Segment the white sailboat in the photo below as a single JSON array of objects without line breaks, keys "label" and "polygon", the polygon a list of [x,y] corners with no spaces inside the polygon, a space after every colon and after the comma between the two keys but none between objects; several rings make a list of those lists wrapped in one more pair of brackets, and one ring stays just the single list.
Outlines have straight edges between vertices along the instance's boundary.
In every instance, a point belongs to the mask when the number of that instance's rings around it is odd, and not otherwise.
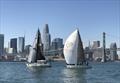
[{"label": "white sailboat", "polygon": [[34,67],[38,66],[43,67],[50,67],[51,66],[47,61],[43,55],[43,45],[41,39],[41,35],[39,29],[38,29],[35,39],[35,40],[32,47],[30,48],[30,52],[28,58],[28,62],[25,64],[29,67]]},{"label": "white sailboat", "polygon": [[90,68],[90,66],[89,66],[87,61],[85,59],[83,47],[81,39],[78,28],[77,30],[74,31],[68,38],[65,43],[64,48],[64,54],[67,65],[67,68]]}]

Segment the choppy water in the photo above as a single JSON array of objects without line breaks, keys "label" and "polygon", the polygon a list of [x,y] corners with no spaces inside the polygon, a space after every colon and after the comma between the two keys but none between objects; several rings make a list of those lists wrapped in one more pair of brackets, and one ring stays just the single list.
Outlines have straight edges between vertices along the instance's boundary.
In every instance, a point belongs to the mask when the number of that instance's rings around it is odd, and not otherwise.
[{"label": "choppy water", "polygon": [[18,62],[0,62],[0,83],[120,83],[120,62],[98,63],[91,63],[92,67],[93,68],[85,70],[79,69],[67,69],[65,66],[65,62],[61,62],[60,61],[56,62],[52,62],[52,67],[48,68],[27,68],[25,64],[26,63]]}]

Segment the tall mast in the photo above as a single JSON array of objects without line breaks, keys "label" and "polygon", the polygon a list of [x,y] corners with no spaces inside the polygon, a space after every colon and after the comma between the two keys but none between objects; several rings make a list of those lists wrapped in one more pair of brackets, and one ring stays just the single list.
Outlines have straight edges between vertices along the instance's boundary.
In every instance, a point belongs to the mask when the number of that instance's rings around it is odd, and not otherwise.
[{"label": "tall mast", "polygon": [[106,50],[106,44],[105,39],[106,41],[105,36],[106,35],[105,32],[103,32],[103,62],[106,62],[106,53],[105,48]]}]

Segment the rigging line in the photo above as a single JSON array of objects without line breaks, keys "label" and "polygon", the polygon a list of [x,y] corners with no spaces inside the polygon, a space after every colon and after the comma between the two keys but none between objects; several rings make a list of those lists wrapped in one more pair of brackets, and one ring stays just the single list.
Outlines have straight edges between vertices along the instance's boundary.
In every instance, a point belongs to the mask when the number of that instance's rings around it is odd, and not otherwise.
[{"label": "rigging line", "polygon": [[113,35],[107,33],[107,35],[110,39],[111,36],[112,39],[116,39],[118,42],[118,47],[120,47],[120,35],[117,36]]},{"label": "rigging line", "polygon": [[89,41],[93,41],[97,39],[98,40],[102,40],[102,33],[98,33],[100,34],[94,35],[95,36],[87,39]]},{"label": "rigging line", "polygon": [[118,38],[119,40],[120,37],[113,35],[106,33],[107,36],[114,38]]},{"label": "rigging line", "polygon": [[100,33],[91,38],[89,38],[83,41],[83,45],[84,44],[87,46],[89,43],[89,41],[91,46],[93,43],[93,41],[98,41],[102,42],[102,37],[103,33]]}]

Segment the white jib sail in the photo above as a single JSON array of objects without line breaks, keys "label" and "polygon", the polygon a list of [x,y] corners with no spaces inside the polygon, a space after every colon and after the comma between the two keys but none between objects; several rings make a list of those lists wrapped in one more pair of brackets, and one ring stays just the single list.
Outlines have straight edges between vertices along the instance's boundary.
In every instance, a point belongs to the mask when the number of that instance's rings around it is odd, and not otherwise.
[{"label": "white jib sail", "polygon": [[34,50],[31,46],[30,51],[28,58],[28,62],[30,63],[35,62],[36,54],[35,48]]},{"label": "white jib sail", "polygon": [[30,52],[28,58],[28,62],[30,63],[35,62],[36,56],[36,52],[35,48],[36,48],[37,39],[36,37],[33,43],[33,45],[30,49]]},{"label": "white jib sail", "polygon": [[78,44],[78,30],[75,30],[68,38],[65,43],[64,48],[64,53],[65,59],[67,64],[77,64],[77,60],[78,56],[77,52]]}]

